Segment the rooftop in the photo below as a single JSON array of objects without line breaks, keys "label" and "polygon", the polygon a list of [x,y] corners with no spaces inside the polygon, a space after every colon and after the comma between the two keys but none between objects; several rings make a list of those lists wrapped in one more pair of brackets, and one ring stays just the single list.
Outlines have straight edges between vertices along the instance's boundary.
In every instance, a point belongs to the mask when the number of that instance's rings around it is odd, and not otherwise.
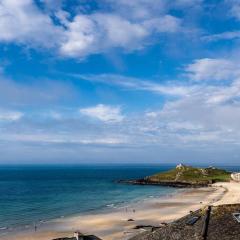
[{"label": "rooftop", "polygon": [[[157,229],[153,232],[147,231],[143,233],[130,239],[133,240],[177,240],[202,239],[201,235],[202,233],[204,222],[205,209],[200,209],[172,223]],[[240,212],[240,204],[232,204],[230,205],[224,205],[213,207],[211,212],[209,224],[207,240],[230,240],[240,240],[240,223],[234,218],[232,214],[236,212]],[[199,220],[193,225],[187,225],[186,223],[195,216],[200,216]]]}]

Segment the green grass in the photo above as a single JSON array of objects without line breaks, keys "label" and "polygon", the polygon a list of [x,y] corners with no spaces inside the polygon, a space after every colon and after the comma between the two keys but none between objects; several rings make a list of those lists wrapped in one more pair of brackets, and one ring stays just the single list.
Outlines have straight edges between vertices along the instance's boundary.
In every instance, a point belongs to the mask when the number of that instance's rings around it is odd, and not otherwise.
[{"label": "green grass", "polygon": [[159,173],[145,178],[148,180],[153,181],[175,181],[186,182],[197,183],[218,182],[225,182],[230,180],[230,173],[225,170],[221,169],[213,168],[197,168],[188,166],[184,166],[180,168],[176,168],[169,171],[163,173]]}]

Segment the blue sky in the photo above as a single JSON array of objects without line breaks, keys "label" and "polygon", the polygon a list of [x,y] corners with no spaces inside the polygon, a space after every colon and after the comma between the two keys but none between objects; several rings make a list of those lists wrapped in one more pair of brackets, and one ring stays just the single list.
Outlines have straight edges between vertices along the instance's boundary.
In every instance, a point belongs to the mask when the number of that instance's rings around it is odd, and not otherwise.
[{"label": "blue sky", "polygon": [[116,0],[0,0],[0,163],[93,163],[97,162],[122,163],[174,163],[178,162],[216,164],[238,164],[240,157],[240,70],[239,66],[240,47],[240,2],[236,0],[174,0]]}]

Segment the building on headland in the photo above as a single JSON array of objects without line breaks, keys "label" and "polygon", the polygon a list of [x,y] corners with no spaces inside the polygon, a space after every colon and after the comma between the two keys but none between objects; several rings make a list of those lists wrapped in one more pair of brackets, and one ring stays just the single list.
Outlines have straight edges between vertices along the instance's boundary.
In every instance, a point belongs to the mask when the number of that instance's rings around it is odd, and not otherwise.
[{"label": "building on headland", "polygon": [[231,176],[232,180],[239,182],[240,182],[240,173],[232,173]]},{"label": "building on headland", "polygon": [[176,165],[176,169],[181,169],[185,167],[181,162],[180,164]]}]

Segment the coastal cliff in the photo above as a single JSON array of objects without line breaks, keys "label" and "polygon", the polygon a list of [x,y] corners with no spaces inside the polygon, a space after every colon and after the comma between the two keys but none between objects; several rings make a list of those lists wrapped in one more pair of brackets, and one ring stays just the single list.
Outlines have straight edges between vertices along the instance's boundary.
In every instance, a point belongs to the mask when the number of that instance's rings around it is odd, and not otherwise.
[{"label": "coastal cliff", "polygon": [[221,182],[225,182],[229,181],[231,177],[231,173],[225,170],[212,167],[204,168],[198,168],[179,164],[175,168],[163,173],[158,173],[141,179],[131,180],[120,180],[119,183],[135,184],[142,185],[157,185],[183,188],[194,187],[205,187],[212,183]]}]

